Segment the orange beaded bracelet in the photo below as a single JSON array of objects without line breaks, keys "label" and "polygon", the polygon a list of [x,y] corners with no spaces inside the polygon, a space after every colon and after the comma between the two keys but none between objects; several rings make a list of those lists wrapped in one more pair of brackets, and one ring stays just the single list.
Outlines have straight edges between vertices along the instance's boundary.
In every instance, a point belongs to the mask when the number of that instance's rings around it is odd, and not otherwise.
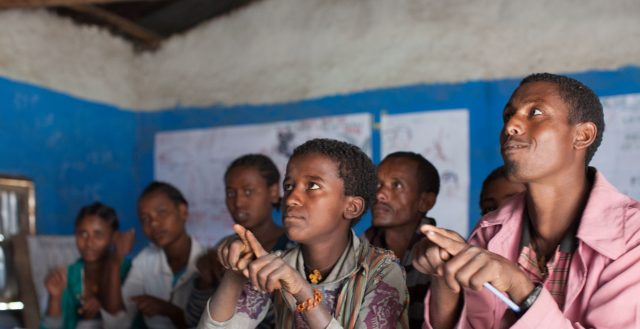
[{"label": "orange beaded bracelet", "polygon": [[322,294],[321,293],[318,289],[313,289],[313,297],[309,298],[306,300],[302,302],[297,304],[296,309],[299,313],[303,313],[304,312],[312,309],[318,306],[322,300],[323,298]]}]

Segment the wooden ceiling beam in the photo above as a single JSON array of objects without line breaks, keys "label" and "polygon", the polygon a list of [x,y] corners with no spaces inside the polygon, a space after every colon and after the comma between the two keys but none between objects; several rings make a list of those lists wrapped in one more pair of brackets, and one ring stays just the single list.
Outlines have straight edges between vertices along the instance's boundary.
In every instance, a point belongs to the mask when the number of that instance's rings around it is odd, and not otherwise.
[{"label": "wooden ceiling beam", "polygon": [[164,1],[162,0],[0,0],[0,9],[26,8],[49,7],[63,6],[84,5],[107,4],[111,3],[126,2],[137,2]]},{"label": "wooden ceiling beam", "polygon": [[74,11],[87,15],[89,15],[117,29],[131,38],[141,43],[148,49],[156,49],[160,44],[163,38],[163,37],[139,25],[132,21],[97,6],[84,5],[65,6]]}]

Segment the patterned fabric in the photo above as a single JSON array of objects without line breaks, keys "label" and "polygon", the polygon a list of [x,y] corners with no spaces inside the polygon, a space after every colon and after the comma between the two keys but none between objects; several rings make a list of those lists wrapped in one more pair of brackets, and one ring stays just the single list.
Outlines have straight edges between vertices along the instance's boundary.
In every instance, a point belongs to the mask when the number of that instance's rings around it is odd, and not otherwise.
[{"label": "patterned fabric", "polygon": [[563,309],[570,262],[572,257],[572,253],[566,253],[556,249],[554,256],[543,266],[546,266],[546,273],[543,273],[538,266],[537,256],[532,246],[523,247],[518,260],[518,266],[528,274],[530,280],[534,282],[542,282],[547,289],[551,294],[561,310]]},{"label": "patterned fabric", "polygon": [[388,285],[384,282],[380,282],[376,287],[375,291],[375,295],[369,306],[371,312],[368,313],[365,319],[366,328],[393,328],[395,324],[395,321],[391,322],[390,320],[400,314],[402,305],[393,301],[399,300],[399,293],[397,289]]},{"label": "patterned fabric", "polygon": [[553,256],[545,264],[540,264],[539,257],[536,253],[531,237],[531,222],[525,209],[524,222],[522,226],[522,234],[520,246],[521,250],[518,260],[518,265],[528,276],[533,282],[543,283],[558,305],[560,309],[564,308],[565,297],[571,259],[576,247],[577,239],[575,238],[576,230],[579,219],[567,233],[556,249]]},{"label": "patterned fabric", "polygon": [[[411,256],[411,250],[416,243],[422,239],[423,235],[417,231],[412,238],[402,259],[400,264],[404,267],[406,274],[406,281],[410,299],[409,313],[410,329],[417,329],[421,328],[424,321],[424,299],[429,288],[430,284],[430,277],[420,272],[413,267]],[[388,249],[387,245],[384,239],[383,231],[375,227],[371,227],[365,231],[364,236],[372,245],[381,248]],[[426,224],[435,225],[435,220],[431,218],[425,218],[421,224],[426,223]]]},{"label": "patterned fabric", "polygon": [[251,287],[248,281],[245,288],[242,292],[237,304],[237,312],[247,314],[248,317],[254,320],[258,318],[265,308],[267,304],[270,297],[266,294],[261,293],[260,291],[256,290]]},{"label": "patterned fabric", "polygon": [[[336,302],[341,289],[337,289],[335,290],[321,290],[322,296],[323,294],[323,299],[321,303],[328,309],[331,314],[335,314]],[[299,329],[309,329],[310,327],[306,322],[302,313],[296,312],[294,314],[294,328]]]},{"label": "patterned fabric", "polygon": [[[205,290],[199,290],[195,288],[193,290],[185,311],[186,321],[187,327],[191,328],[197,325],[207,304],[208,299],[215,293],[217,286],[214,286],[213,288]],[[277,240],[272,250],[287,250],[295,247],[296,243],[288,239],[287,235],[283,234]],[[271,329],[275,327],[275,316],[271,307],[261,323],[255,328],[262,329]],[[237,238],[237,234],[233,234],[224,237],[213,247],[216,248],[224,241],[230,238]],[[251,298],[243,292],[242,298]],[[222,277],[223,273],[218,275]]]},{"label": "patterned fabric", "polygon": [[[365,240],[359,238],[352,232],[352,240],[324,281],[311,286],[320,290],[324,297],[322,302],[334,317],[327,328],[353,328],[392,329],[401,328],[408,329],[408,296],[404,273],[396,258],[388,251],[373,247]],[[276,315],[276,327],[283,329],[308,327],[303,317],[295,311],[296,302],[294,297],[282,291],[278,291],[268,298],[258,317],[254,319],[256,306],[247,311],[245,304],[247,300],[239,301],[235,314],[230,320],[223,322],[213,321],[209,313],[209,305],[204,313],[198,328],[255,328],[266,313],[266,309],[272,302]],[[284,253],[283,260],[302,274],[306,273],[301,248],[297,247]],[[245,293],[251,286],[245,285]]]}]

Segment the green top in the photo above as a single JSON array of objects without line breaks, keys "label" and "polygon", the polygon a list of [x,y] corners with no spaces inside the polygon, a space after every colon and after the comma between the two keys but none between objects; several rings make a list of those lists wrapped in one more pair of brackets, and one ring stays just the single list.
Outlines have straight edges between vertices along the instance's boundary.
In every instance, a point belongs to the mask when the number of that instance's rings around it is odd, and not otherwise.
[{"label": "green top", "polygon": [[[83,282],[84,262],[81,257],[67,268],[67,286],[63,293],[61,302],[62,316],[54,318],[46,315],[40,325],[40,329],[55,329],[59,328],[72,329],[77,327],[78,317],[77,311],[81,306],[81,302],[80,298],[83,294]],[[120,267],[120,278],[123,282],[128,273],[132,262],[128,259],[124,259]]]}]

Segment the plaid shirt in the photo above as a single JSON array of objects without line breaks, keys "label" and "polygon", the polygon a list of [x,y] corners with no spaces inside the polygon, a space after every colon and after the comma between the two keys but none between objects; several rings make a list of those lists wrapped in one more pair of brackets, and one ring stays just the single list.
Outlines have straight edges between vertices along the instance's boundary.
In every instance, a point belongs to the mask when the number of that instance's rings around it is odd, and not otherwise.
[{"label": "plaid shirt", "polygon": [[538,260],[535,250],[531,241],[530,226],[531,225],[525,210],[525,218],[526,222],[522,225],[521,252],[518,258],[518,265],[528,276],[532,281],[542,283],[552,296],[557,303],[560,309],[564,309],[564,305],[566,293],[566,288],[569,275],[569,270],[572,257],[577,245],[577,240],[575,236],[575,229],[571,229],[563,238],[560,244],[556,249],[554,255],[546,263],[542,270],[538,265]]}]

